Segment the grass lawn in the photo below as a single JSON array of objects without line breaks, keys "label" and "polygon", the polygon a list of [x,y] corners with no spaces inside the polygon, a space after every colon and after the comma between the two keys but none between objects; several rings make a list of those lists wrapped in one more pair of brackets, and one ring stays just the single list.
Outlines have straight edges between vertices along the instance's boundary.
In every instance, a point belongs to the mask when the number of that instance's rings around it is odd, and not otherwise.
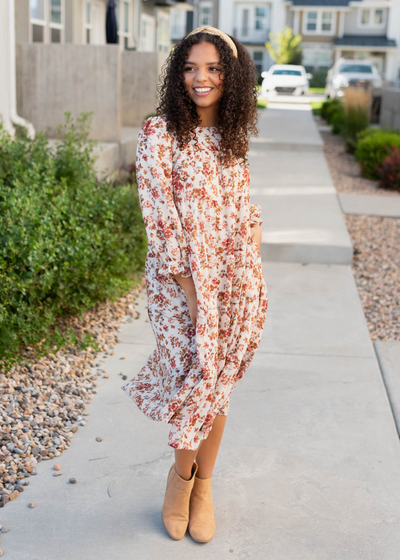
[{"label": "grass lawn", "polygon": [[312,94],[324,94],[325,92],[325,88],[311,88],[310,86],[309,91],[309,93]]},{"label": "grass lawn", "polygon": [[318,101],[316,102],[311,102],[311,107],[314,115],[320,115],[321,111],[322,103],[323,105],[324,101]]}]

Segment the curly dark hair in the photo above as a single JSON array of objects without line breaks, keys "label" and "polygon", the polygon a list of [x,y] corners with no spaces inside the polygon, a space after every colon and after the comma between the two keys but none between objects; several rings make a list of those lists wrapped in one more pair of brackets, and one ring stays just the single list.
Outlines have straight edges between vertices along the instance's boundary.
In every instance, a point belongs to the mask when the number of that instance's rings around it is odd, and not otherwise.
[{"label": "curly dark hair", "polygon": [[159,103],[156,114],[166,116],[167,130],[171,133],[175,133],[181,150],[190,141],[192,134],[201,121],[196,109],[196,105],[190,98],[185,88],[184,82],[183,71],[190,49],[195,45],[204,42],[212,43],[219,52],[220,57],[221,71],[224,75],[224,90],[220,99],[218,111],[218,130],[221,134],[220,149],[219,153],[222,163],[229,166],[236,162],[244,165],[247,161],[247,154],[250,135],[258,135],[257,92],[258,75],[254,63],[244,46],[234,38],[230,37],[237,47],[238,57],[235,57],[231,48],[220,36],[200,32],[182,39],[176,44],[162,68],[161,79],[158,87]]}]

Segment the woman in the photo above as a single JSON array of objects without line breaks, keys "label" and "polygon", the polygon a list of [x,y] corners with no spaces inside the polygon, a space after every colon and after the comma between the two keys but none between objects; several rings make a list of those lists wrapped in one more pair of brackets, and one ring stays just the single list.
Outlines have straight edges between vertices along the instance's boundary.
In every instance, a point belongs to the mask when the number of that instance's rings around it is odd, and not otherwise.
[{"label": "woman", "polygon": [[208,542],[214,534],[215,526],[211,493],[211,478],[228,413],[229,395],[248,367],[259,344],[267,308],[267,291],[263,277],[259,249],[261,238],[260,207],[249,203],[249,172],[247,161],[249,135],[257,132],[257,74],[253,63],[246,50],[239,42],[214,27],[204,26],[191,32],[174,47],[164,70],[157,115],[144,123],[138,139],[136,171],[142,211],[149,243],[145,269],[149,316],[158,346],[137,376],[122,387],[149,418],[171,424],[168,444],[175,449],[175,461],[169,472],[162,514],[163,523],[169,535],[177,541],[183,537],[189,524],[190,535],[196,542]]}]

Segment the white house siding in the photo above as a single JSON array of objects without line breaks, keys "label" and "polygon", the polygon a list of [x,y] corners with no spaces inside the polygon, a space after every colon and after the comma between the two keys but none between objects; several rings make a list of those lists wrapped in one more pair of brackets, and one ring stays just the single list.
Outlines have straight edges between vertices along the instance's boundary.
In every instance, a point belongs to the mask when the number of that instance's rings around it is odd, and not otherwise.
[{"label": "white house siding", "polygon": [[[228,34],[234,36],[243,43],[252,56],[254,61],[261,71],[268,70],[272,62],[264,43],[268,40],[268,32],[276,32],[282,30],[285,25],[285,6],[282,0],[272,0],[268,2],[256,2],[253,0],[242,0],[238,1],[226,0],[219,0],[219,28]],[[266,12],[267,22],[265,33],[261,33],[255,28],[254,21],[254,11],[257,6],[264,7]],[[249,9],[249,33],[246,38],[240,30],[243,26],[242,15],[245,9]]]},{"label": "white house siding", "polygon": [[[384,5],[382,1],[384,11],[384,25],[380,26],[360,26],[360,18],[362,9],[367,9],[371,6],[367,3],[361,2],[359,8],[352,7],[351,11],[346,13],[344,31],[344,35],[360,35],[379,36],[386,35],[387,22],[388,18],[388,9],[384,7]],[[372,6],[378,8],[379,2],[375,2]]]}]

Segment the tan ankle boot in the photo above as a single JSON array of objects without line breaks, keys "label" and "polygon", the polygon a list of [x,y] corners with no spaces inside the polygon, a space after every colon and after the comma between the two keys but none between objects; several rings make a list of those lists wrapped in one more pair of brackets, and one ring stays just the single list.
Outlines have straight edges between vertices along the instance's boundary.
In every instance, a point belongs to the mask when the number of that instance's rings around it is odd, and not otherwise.
[{"label": "tan ankle boot", "polygon": [[202,479],[195,477],[193,488],[190,499],[189,524],[189,532],[193,540],[200,543],[204,543],[210,541],[214,534],[215,530],[215,523],[212,500],[211,483],[212,478]]},{"label": "tan ankle boot", "polygon": [[167,484],[164,502],[162,510],[162,520],[165,528],[170,537],[175,540],[181,540],[186,532],[189,520],[189,504],[191,492],[193,487],[198,466],[195,462],[192,469],[192,478],[188,481],[182,479],[177,472],[173,462],[168,475]]}]

